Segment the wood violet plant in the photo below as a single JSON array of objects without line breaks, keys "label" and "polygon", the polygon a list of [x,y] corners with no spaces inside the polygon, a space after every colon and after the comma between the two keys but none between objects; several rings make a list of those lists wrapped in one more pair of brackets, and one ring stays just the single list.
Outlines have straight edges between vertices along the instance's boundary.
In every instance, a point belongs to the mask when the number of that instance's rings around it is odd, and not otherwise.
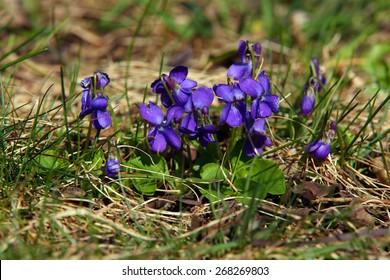
[{"label": "wood violet plant", "polygon": [[[216,84],[212,89],[202,86],[198,87],[197,81],[187,79],[188,69],[184,66],[177,66],[170,71],[169,75],[163,74],[151,84],[152,91],[160,96],[162,107],[152,102],[140,105],[140,115],[150,127],[147,137],[150,149],[163,161],[170,155],[171,164],[164,169],[173,169],[176,174],[202,181],[200,191],[210,200],[222,199],[228,195],[234,195],[240,197],[253,197],[264,198],[267,193],[280,194],[285,193],[285,180],[283,174],[274,162],[263,159],[262,155],[267,147],[272,146],[272,142],[267,133],[267,118],[279,112],[279,96],[271,93],[271,83],[265,71],[261,69],[261,45],[240,41],[238,48],[238,54],[241,61],[233,64],[227,71],[227,84]],[[219,115],[219,124],[215,117],[211,117],[210,108],[215,98],[225,105],[220,112],[212,111],[213,115]],[[217,130],[224,125],[228,127],[230,137],[222,143],[218,140]],[[197,149],[196,158],[191,158],[191,148]],[[163,110],[167,110],[165,120]],[[169,185],[176,186],[175,182]],[[173,149],[167,150],[168,146]],[[169,178],[164,179],[169,182]]]}]

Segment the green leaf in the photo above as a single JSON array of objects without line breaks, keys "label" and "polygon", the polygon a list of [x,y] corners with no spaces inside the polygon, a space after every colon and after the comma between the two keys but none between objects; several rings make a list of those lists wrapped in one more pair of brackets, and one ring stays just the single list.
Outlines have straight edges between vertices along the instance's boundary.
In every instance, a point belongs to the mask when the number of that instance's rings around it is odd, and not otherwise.
[{"label": "green leaf", "polygon": [[225,179],[226,174],[228,174],[228,170],[225,168],[223,168],[223,172],[222,173],[221,165],[217,163],[208,163],[202,167],[200,174],[201,174],[201,178],[205,180],[221,180]]},{"label": "green leaf", "polygon": [[226,183],[226,175],[229,174],[228,170],[225,168],[221,169],[221,165],[217,163],[208,163],[202,167],[200,174],[202,179],[210,182],[206,188],[200,188],[200,192],[211,202],[214,202],[224,198],[229,195],[232,196],[237,195]]},{"label": "green leaf", "polygon": [[255,158],[251,164],[244,165],[238,166],[233,183],[246,197],[254,197],[263,199],[268,193],[276,195],[280,194],[284,194],[286,190],[285,182],[285,178],[283,172],[279,168],[277,164],[272,161],[259,158]]},{"label": "green leaf", "polygon": [[63,167],[64,167],[65,163],[63,159],[61,159],[58,155],[58,151],[52,150],[45,150],[42,154],[38,155],[35,159],[35,161],[37,164],[37,171],[45,172],[48,170],[59,169]]},{"label": "green leaf", "polygon": [[141,193],[145,195],[154,195],[155,192],[158,186],[162,182],[167,179],[167,175],[169,175],[169,170],[166,162],[164,158],[157,155],[151,156],[144,156],[133,158],[127,162],[132,172],[135,171],[137,175],[132,174],[131,180],[135,188]]}]

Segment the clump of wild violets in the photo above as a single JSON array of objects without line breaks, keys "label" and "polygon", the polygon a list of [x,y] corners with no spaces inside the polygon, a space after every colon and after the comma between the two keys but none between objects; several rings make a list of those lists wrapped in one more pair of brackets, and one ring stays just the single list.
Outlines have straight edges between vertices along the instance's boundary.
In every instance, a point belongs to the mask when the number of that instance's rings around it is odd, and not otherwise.
[{"label": "clump of wild violets", "polygon": [[187,79],[188,69],[183,66],[178,66],[171,70],[169,75],[164,74],[150,85],[153,92],[160,95],[161,104],[167,109],[165,118],[161,108],[151,101],[148,105],[140,104],[140,113],[143,119],[149,122],[151,127],[148,134],[148,141],[151,148],[154,152],[161,153],[169,146],[178,151],[182,146],[182,139],[198,140],[200,145],[205,147],[211,142],[215,142],[216,125],[211,122],[209,115],[209,108],[216,94],[219,101],[224,104],[220,117],[220,124],[226,124],[232,128],[243,127],[245,132],[246,141],[244,151],[249,156],[262,155],[265,146],[271,146],[272,142],[266,134],[266,119],[279,111],[279,96],[270,93],[271,83],[265,71],[261,70],[261,44],[250,44],[244,41],[239,41],[238,54],[241,61],[230,66],[227,72],[227,84],[216,84],[213,88],[201,87],[196,88],[198,83],[192,79]]},{"label": "clump of wild violets", "polygon": [[[81,111],[79,115],[80,120],[89,115],[91,115],[91,123],[98,132],[103,129],[107,128],[112,124],[112,119],[109,111],[107,110],[109,99],[104,93],[105,87],[110,83],[110,79],[107,73],[101,72],[96,72],[94,76],[87,77],[81,81],[80,86],[83,88],[81,100]],[[120,172],[120,164],[118,158],[110,152],[106,164],[105,171],[106,175],[113,178]]]},{"label": "clump of wild violets", "polygon": [[[272,141],[267,135],[267,119],[273,115],[280,112],[279,105],[279,96],[271,93],[272,89],[271,83],[266,73],[262,68],[261,45],[251,43],[241,40],[238,46],[238,56],[241,60],[233,64],[227,69],[227,82],[223,84],[217,84],[210,88],[202,86],[198,86],[198,82],[188,78],[188,68],[184,66],[174,67],[169,74],[163,74],[151,84],[152,91],[160,96],[161,107],[152,101],[147,104],[140,104],[140,115],[149,125],[147,139],[150,149],[157,153],[162,153],[169,148],[175,151],[182,149],[185,142],[188,146],[191,141],[197,140],[201,146],[206,147],[210,143],[216,141],[217,124],[213,123],[209,115],[209,108],[216,97],[223,106],[218,120],[221,125],[225,124],[233,130],[238,130],[245,141],[243,150],[248,157],[259,156],[265,151],[265,147],[272,147]],[[79,119],[91,114],[91,124],[99,131],[110,126],[112,121],[110,114],[108,110],[108,98],[104,93],[104,89],[110,82],[109,76],[102,72],[97,72],[94,76],[83,79],[80,84],[83,89],[82,94],[82,106]],[[318,60],[314,57],[311,61],[311,76],[304,87],[304,93],[301,103],[301,114],[307,116],[312,113],[315,103],[315,98],[327,81],[319,67]],[[331,121],[330,129],[325,131],[321,139],[310,142],[306,147],[306,151],[312,156],[320,160],[324,159],[329,155],[331,144],[335,137],[337,124]],[[114,177],[120,172],[120,162],[114,154],[109,152],[109,157],[106,163],[105,172],[108,177]]]}]

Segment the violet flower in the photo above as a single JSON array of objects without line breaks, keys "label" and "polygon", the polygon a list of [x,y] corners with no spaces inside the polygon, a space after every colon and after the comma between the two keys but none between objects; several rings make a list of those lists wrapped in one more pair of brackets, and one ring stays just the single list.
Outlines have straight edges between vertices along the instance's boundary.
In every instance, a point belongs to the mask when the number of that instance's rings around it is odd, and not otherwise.
[{"label": "violet flower", "polygon": [[309,143],[306,147],[306,151],[317,159],[322,160],[326,158],[330,153],[331,149],[331,144],[333,141],[335,137],[337,130],[337,125],[334,121],[330,123],[330,129],[325,131],[321,140],[315,140]]},{"label": "violet flower", "polygon": [[161,94],[161,102],[167,109],[174,104],[176,104],[181,106],[185,105],[193,89],[193,88],[197,86],[197,82],[193,80],[186,78],[188,74],[188,68],[183,66],[177,66],[170,71],[169,75],[163,74],[161,78],[156,80],[151,84],[152,90],[155,94]]},{"label": "violet flower", "polygon": [[279,113],[279,97],[273,94],[269,94],[270,88],[270,83],[269,79],[263,70],[258,76],[258,81],[250,78],[246,78],[241,80],[239,84],[241,90],[249,95],[253,98],[253,102],[251,108],[251,115],[253,119],[261,118],[265,118],[270,116],[274,113]]},{"label": "violet flower", "polygon": [[258,65],[261,52],[261,46],[259,43],[253,44],[249,44],[241,39],[238,46],[238,55],[242,62],[237,62],[230,66],[227,72],[227,77],[233,77],[234,80],[239,80],[243,78],[251,78],[253,69],[251,52],[253,52],[256,66]]},{"label": "violet flower", "polygon": [[[181,147],[181,142],[180,138],[174,129],[170,127],[171,122],[179,113],[180,115],[179,109],[184,110],[179,107],[171,107],[167,112],[167,116],[170,116],[168,121],[164,121],[164,116],[161,108],[154,103],[149,101],[149,107],[145,104],[140,104],[140,113],[142,117],[154,126],[151,129],[148,134],[148,142],[151,148],[154,152],[161,153],[167,148],[167,144],[178,151]],[[175,109],[175,112],[171,111]]]},{"label": "violet flower", "polygon": [[264,151],[265,146],[269,147],[273,145],[272,144],[271,140],[264,134],[254,133],[249,133],[249,135],[247,139],[244,147],[244,151],[246,155],[251,157],[261,155]]},{"label": "violet flower", "polygon": [[109,177],[114,178],[120,171],[120,164],[118,160],[119,159],[111,158],[107,160],[105,170],[105,174]]},{"label": "violet flower", "polygon": [[236,127],[241,126],[244,122],[246,118],[247,110],[245,100],[245,94],[240,88],[236,82],[232,85],[221,84],[219,85],[215,85],[213,89],[216,94],[219,98],[220,101],[226,103],[225,107],[222,110],[220,117],[220,123],[223,124],[226,122],[230,127]]},{"label": "violet flower", "polygon": [[[80,86],[84,88],[82,92],[82,96],[81,100],[82,102],[81,111],[79,115],[79,119],[83,119],[87,115],[91,114],[92,122],[93,126],[98,130],[106,128],[110,126],[112,121],[110,114],[107,110],[108,104],[108,98],[103,95],[103,91],[105,86],[109,84],[110,80],[109,76],[105,73],[101,72],[97,72],[94,77],[87,77],[81,81]],[[97,96],[95,99],[94,97],[95,90],[97,92]]]},{"label": "violet flower", "polygon": [[304,95],[301,102],[301,114],[305,116],[309,115],[313,111],[315,104],[315,98],[317,94],[321,91],[322,87],[326,83],[326,79],[319,67],[318,59],[312,57],[311,64],[311,76],[308,81],[305,85],[304,90]]},{"label": "violet flower", "polygon": [[183,118],[178,130],[184,134],[187,134],[190,140],[198,139],[200,144],[205,147],[210,142],[214,142],[212,134],[216,132],[215,126],[208,122],[208,108],[213,101],[214,97],[213,91],[209,88],[205,87],[201,87],[195,90],[194,90],[186,105],[185,103],[184,109],[188,114]]}]

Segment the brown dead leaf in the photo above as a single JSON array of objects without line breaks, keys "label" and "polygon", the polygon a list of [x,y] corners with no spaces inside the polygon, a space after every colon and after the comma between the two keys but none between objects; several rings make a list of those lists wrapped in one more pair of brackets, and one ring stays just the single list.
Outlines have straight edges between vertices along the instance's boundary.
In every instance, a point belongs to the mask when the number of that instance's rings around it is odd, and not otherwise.
[{"label": "brown dead leaf", "polygon": [[[385,165],[382,157],[380,156],[381,157],[372,158],[372,160],[373,164],[371,165],[370,169],[375,175],[378,180],[383,184],[390,185],[390,180],[388,176],[389,172],[390,164],[390,156],[387,156],[385,157],[386,161],[386,165]],[[387,166],[387,170],[386,168]]]},{"label": "brown dead leaf", "polygon": [[326,196],[332,195],[334,191],[334,186],[322,186],[316,183],[312,182],[304,182],[304,183],[295,187],[292,191],[308,201],[312,201],[318,199],[318,198],[322,198]]},{"label": "brown dead leaf", "polygon": [[353,222],[355,222],[356,225],[361,226],[372,226],[374,223],[374,217],[369,213],[367,211],[364,206],[360,204],[360,202],[354,200],[350,203],[351,209],[352,207],[352,212],[350,217]]}]

